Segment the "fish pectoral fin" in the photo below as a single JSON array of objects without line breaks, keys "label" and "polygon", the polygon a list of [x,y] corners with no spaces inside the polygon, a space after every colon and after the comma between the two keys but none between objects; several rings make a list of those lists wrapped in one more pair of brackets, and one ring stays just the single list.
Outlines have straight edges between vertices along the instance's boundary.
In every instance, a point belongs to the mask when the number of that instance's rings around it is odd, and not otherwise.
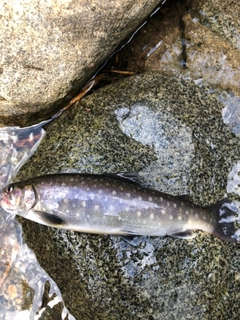
[{"label": "fish pectoral fin", "polygon": [[172,234],[168,234],[169,236],[181,239],[191,239],[196,237],[196,235],[193,231],[189,230],[184,230],[186,231],[174,233]]},{"label": "fish pectoral fin", "polygon": [[46,213],[48,212],[36,211],[34,209],[34,212],[38,217],[41,220],[46,224],[50,226],[57,227],[65,225],[66,223],[65,221],[56,215],[54,214]]}]

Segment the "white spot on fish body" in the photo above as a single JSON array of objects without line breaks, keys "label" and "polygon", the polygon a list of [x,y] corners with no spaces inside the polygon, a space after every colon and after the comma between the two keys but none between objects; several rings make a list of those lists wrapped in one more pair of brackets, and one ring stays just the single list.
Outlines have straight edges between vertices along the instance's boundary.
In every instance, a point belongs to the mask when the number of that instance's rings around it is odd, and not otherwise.
[{"label": "white spot on fish body", "polygon": [[69,203],[69,200],[66,198],[64,198],[63,201],[66,205],[67,204]]},{"label": "white spot on fish body", "polygon": [[81,205],[82,207],[86,207],[86,202],[84,201],[82,201]]},{"label": "white spot on fish body", "polygon": [[12,139],[15,144],[18,140],[18,137],[13,131]]},{"label": "white spot on fish body", "polygon": [[140,195],[138,198],[139,201],[142,201],[142,197]]},{"label": "white spot on fish body", "polygon": [[176,202],[175,204],[174,202],[173,207],[176,208],[177,206]]},{"label": "white spot on fish body", "polygon": [[101,194],[104,192],[100,189],[99,191],[98,189],[98,193]]},{"label": "white spot on fish body", "polygon": [[178,218],[179,222],[180,221],[182,220],[182,216],[179,215]]},{"label": "white spot on fish body", "polygon": [[142,214],[141,211],[137,211],[137,215],[139,218]]},{"label": "white spot on fish body", "polygon": [[67,210],[66,209],[66,213],[69,213],[71,211]]},{"label": "white spot on fish body", "polygon": [[126,193],[126,195],[129,199],[131,196],[131,194],[130,193]]},{"label": "white spot on fish body", "polygon": [[29,137],[29,141],[33,141],[34,137],[33,133],[30,133]]},{"label": "white spot on fish body", "polygon": [[171,214],[169,217],[170,220],[173,220],[173,216]]},{"label": "white spot on fish body", "polygon": [[130,210],[130,208],[128,207],[124,210],[127,212],[131,211]]},{"label": "white spot on fish body", "polygon": [[199,216],[196,212],[195,217],[197,220]]},{"label": "white spot on fish body", "polygon": [[188,209],[187,211],[186,209],[185,214],[188,215],[189,213]]},{"label": "white spot on fish body", "polygon": [[91,193],[89,196],[90,199],[93,200],[95,199],[95,197],[94,193]]},{"label": "white spot on fish body", "polygon": [[163,197],[160,197],[160,201],[163,201]]},{"label": "white spot on fish body", "polygon": [[64,183],[62,183],[61,186],[63,187],[67,184]]},{"label": "white spot on fish body", "polygon": [[90,188],[88,187],[85,189],[88,191],[90,191]]},{"label": "white spot on fish body", "polygon": [[155,216],[154,213],[151,213],[150,215],[150,219],[153,220]]},{"label": "white spot on fish body", "polygon": [[166,210],[163,209],[160,211],[162,215],[165,215],[166,214]]},{"label": "white spot on fish body", "polygon": [[110,211],[113,211],[114,210],[114,206],[112,205],[110,205],[109,208]]},{"label": "white spot on fish body", "polygon": [[170,205],[170,203],[168,201],[167,204],[168,208]]},{"label": "white spot on fish body", "polygon": [[112,195],[116,195],[116,191],[114,189],[112,192]]},{"label": "white spot on fish body", "polygon": [[153,200],[151,196],[149,196],[148,200],[151,202]]},{"label": "white spot on fish body", "polygon": [[95,210],[99,210],[100,206],[99,208],[99,205],[95,205],[94,208]]}]

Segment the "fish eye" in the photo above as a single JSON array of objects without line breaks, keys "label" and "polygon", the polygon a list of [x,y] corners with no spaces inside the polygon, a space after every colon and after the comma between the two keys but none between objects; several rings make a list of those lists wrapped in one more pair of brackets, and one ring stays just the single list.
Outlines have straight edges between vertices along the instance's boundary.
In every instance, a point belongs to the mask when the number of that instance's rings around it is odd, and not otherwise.
[{"label": "fish eye", "polygon": [[7,193],[12,193],[14,189],[15,188],[11,185],[10,184],[7,188]]}]

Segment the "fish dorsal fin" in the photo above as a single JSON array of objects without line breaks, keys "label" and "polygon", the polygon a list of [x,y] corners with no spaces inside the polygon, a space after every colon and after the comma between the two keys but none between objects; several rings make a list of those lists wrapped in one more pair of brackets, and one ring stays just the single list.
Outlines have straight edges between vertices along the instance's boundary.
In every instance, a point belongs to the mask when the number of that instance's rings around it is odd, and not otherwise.
[{"label": "fish dorsal fin", "polygon": [[193,203],[193,201],[191,197],[187,194],[182,194],[184,195],[179,195],[175,197],[177,198],[181,201],[192,203]]},{"label": "fish dorsal fin", "polygon": [[127,182],[133,184],[138,185],[140,181],[140,177],[139,177],[138,173],[132,172],[121,172],[119,173],[106,173],[102,175],[109,178],[110,178]]}]

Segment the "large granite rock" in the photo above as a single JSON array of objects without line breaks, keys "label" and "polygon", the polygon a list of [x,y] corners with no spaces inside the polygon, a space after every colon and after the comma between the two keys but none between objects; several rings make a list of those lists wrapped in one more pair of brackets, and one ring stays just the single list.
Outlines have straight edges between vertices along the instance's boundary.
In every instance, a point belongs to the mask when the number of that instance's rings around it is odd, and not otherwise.
[{"label": "large granite rock", "polygon": [[[140,76],[134,76],[122,82],[100,89],[82,101],[83,105],[77,104],[49,127],[45,138],[34,156],[22,169],[17,178],[22,179],[41,174],[63,172],[85,172],[92,173],[124,171],[139,171],[143,184],[173,194],[190,193],[196,203],[207,204],[220,200],[226,191],[227,177],[233,165],[239,161],[240,153],[240,140],[230,124],[223,121],[222,112],[230,95],[214,89],[208,85],[198,84],[179,76],[173,77],[158,73],[147,73]],[[199,232],[196,238],[189,241],[169,238],[152,238],[140,237],[135,240],[135,247],[116,236],[103,236],[84,234],[45,227],[29,221],[22,219],[24,239],[34,251],[40,263],[60,287],[65,304],[71,313],[78,319],[193,319],[239,319],[239,269],[240,263],[238,246]]]},{"label": "large granite rock", "polygon": [[[36,1],[11,1],[1,1],[0,16],[1,25],[0,42],[0,53],[1,57],[0,74],[0,124],[9,125],[31,125],[34,121],[34,116],[37,112],[37,121],[46,118],[69,99],[72,94],[92,76],[103,62],[116,48],[120,43],[136,29],[161,1],[157,0],[145,1],[147,0],[138,1],[120,0],[112,2],[106,1],[93,1],[83,0],[42,2]],[[69,96],[65,97],[70,92]]]}]

